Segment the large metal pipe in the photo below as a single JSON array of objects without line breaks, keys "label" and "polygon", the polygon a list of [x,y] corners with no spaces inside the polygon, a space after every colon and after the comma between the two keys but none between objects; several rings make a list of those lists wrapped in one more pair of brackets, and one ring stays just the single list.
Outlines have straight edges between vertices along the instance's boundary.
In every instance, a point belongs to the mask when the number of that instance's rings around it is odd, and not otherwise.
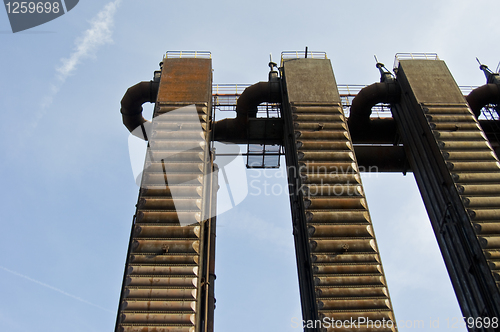
[{"label": "large metal pipe", "polygon": [[221,141],[247,138],[247,127],[249,118],[255,118],[257,114],[257,106],[264,102],[276,103],[281,102],[281,98],[280,83],[278,79],[272,79],[268,82],[260,82],[246,88],[237,100],[236,110],[237,118],[229,119],[225,119],[215,122],[213,127],[214,133],[214,140]]},{"label": "large metal pipe", "polygon": [[480,63],[479,59],[475,58],[480,64],[479,69],[483,71],[485,75],[487,84],[473,90],[466,98],[468,103],[476,118],[479,118],[482,108],[489,104],[493,104],[500,105],[500,75],[492,71],[485,65]]},{"label": "large metal pipe", "polygon": [[375,83],[360,90],[360,91],[353,100],[350,109],[350,115],[348,121],[348,125],[351,131],[358,132],[369,130],[370,124],[370,116],[372,112],[372,107],[379,103],[393,103],[399,101],[400,93],[399,85],[394,81],[389,82]]},{"label": "large metal pipe", "polygon": [[466,98],[468,103],[476,118],[480,116],[482,108],[489,104],[500,104],[500,88],[498,84],[493,83],[489,83],[484,85],[473,90]]},{"label": "large metal pipe", "polygon": [[250,118],[255,118],[257,113],[257,108],[261,103],[266,102],[276,103],[281,101],[280,85],[278,81],[270,81],[268,82],[260,82],[246,88],[239,98],[238,97],[236,108],[237,118],[242,118],[246,121]]},{"label": "large metal pipe", "polygon": [[[156,101],[159,86],[159,82],[151,81],[143,81],[129,88],[126,92],[121,101],[121,107],[120,111],[122,115],[122,120],[124,124],[130,132],[133,132],[137,127],[149,122],[142,115],[143,107],[142,109],[142,104],[148,102],[152,103]],[[148,139],[144,134],[144,138]]]}]

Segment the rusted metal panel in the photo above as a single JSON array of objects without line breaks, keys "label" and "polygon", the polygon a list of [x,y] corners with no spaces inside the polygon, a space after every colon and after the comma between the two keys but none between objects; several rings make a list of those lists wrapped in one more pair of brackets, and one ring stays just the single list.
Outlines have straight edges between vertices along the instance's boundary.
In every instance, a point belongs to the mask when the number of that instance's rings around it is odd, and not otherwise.
[{"label": "rusted metal panel", "polygon": [[342,300],[337,299],[333,300],[320,300],[318,306],[320,310],[384,310],[391,309],[389,301],[386,299],[356,299]]},{"label": "rusted metal panel", "polygon": [[130,256],[129,261],[131,263],[136,263],[149,264],[153,263],[158,264],[199,264],[199,258],[198,254],[190,254],[184,253],[181,255],[172,254],[164,255],[158,255],[138,254],[134,254]]},{"label": "rusted metal panel", "polygon": [[320,223],[326,223],[330,222],[335,223],[370,223],[370,219],[369,215],[367,211],[339,211],[317,210],[311,210],[306,212],[306,220],[311,223],[315,222]]},{"label": "rusted metal panel", "polygon": [[170,223],[178,225],[180,220],[184,220],[190,224],[197,223],[201,221],[201,212],[188,212],[166,211],[152,211],[142,210],[138,212],[136,218],[137,222],[150,223]]},{"label": "rusted metal panel", "polygon": [[195,332],[194,327],[188,326],[166,326],[168,327],[155,325],[150,326],[138,325],[122,325],[118,331],[121,332]]},{"label": "rusted metal panel", "polygon": [[189,289],[197,287],[198,282],[198,278],[190,277],[176,276],[172,277],[168,277],[154,276],[155,277],[147,276],[128,276],[125,285],[128,286],[144,286],[149,287],[152,289],[156,289],[156,287],[183,287]]},{"label": "rusted metal panel", "polygon": [[195,312],[196,306],[196,302],[192,301],[178,301],[172,300],[168,301],[156,300],[127,300],[122,303],[123,310],[138,311],[184,311],[184,312],[188,311]]},{"label": "rusted metal panel", "polygon": [[[197,210],[201,207],[202,201],[201,199],[179,198],[171,199],[173,198],[141,198],[138,203],[138,207],[142,209],[153,210],[174,210],[178,211],[191,210]],[[187,181],[184,178],[183,181],[177,181],[173,183],[180,183],[185,182],[192,180],[192,178],[186,176]]]},{"label": "rusted metal panel", "polygon": [[363,190],[361,186],[356,184],[337,184],[333,185],[325,184],[317,184],[303,184],[301,187],[304,196],[309,197],[313,196],[317,198],[319,197],[326,196],[342,197],[351,196],[363,196]]},{"label": "rusted metal panel", "polygon": [[346,276],[314,276],[314,282],[315,286],[321,287],[326,286],[355,286],[353,287],[362,286],[366,287],[369,286],[386,286],[385,279],[381,276],[377,275],[363,276],[356,276],[348,275]]},{"label": "rusted metal panel", "polygon": [[334,228],[327,225],[313,225],[308,225],[308,231],[311,238],[324,237],[330,237],[328,238],[337,237],[373,237],[373,231],[371,225],[359,225],[355,224],[351,225],[338,225]]},{"label": "rusted metal panel", "polygon": [[173,313],[128,313],[128,312],[121,315],[121,321],[126,324],[170,324],[174,325],[187,324],[194,325],[195,321],[195,314]]},{"label": "rusted metal panel", "polygon": [[172,192],[175,192],[176,197],[201,197],[202,193],[202,185],[198,186],[172,185],[167,188],[162,185],[148,185],[141,189],[143,197],[152,197],[157,196],[172,197]]},{"label": "rusted metal panel", "polygon": [[154,254],[177,253],[199,253],[200,245],[198,240],[161,240],[141,239],[137,239],[132,242],[131,246],[134,253],[147,253]]},{"label": "rusted metal panel", "polygon": [[[380,265],[374,265],[376,264],[370,265],[366,264],[358,265],[338,265],[327,264],[323,265],[314,265],[313,270],[316,275],[325,274],[381,274],[381,270]],[[323,296],[327,296],[324,293]],[[388,294],[385,294],[384,297]]]},{"label": "rusted metal panel", "polygon": [[352,264],[361,263],[380,263],[380,258],[378,254],[360,253],[349,253],[345,252],[340,255],[320,254],[311,254],[311,261],[314,263],[332,263],[336,264],[347,263],[354,263]]},{"label": "rusted metal panel", "polygon": [[167,226],[136,225],[134,229],[134,236],[137,238],[160,238],[164,237],[175,238],[199,238],[200,234],[200,226],[183,226],[185,227]]},{"label": "rusted metal panel", "polygon": [[195,289],[177,288],[160,288],[156,289],[142,288],[134,288],[130,287],[126,289],[126,294],[128,299],[144,299],[148,298],[163,299],[182,299],[191,300],[196,299],[196,293],[197,293]]},{"label": "rusted metal panel", "polygon": [[322,297],[333,298],[343,298],[350,297],[348,298],[363,297],[383,297],[387,296],[387,287],[361,287],[359,288],[331,288],[317,289],[318,294],[317,295]]},{"label": "rusted metal panel", "polygon": [[172,103],[179,102],[183,103],[190,102],[194,104],[199,103],[205,103],[211,99],[212,89],[212,76],[211,59],[189,58],[172,58],[170,59],[164,59],[157,102],[161,103],[166,102]]},{"label": "rusted metal panel", "polygon": [[158,276],[162,275],[183,275],[187,276],[190,275],[194,276],[198,276],[198,266],[167,266],[149,265],[139,264],[137,265],[130,265],[128,271],[129,275],[154,275]]}]

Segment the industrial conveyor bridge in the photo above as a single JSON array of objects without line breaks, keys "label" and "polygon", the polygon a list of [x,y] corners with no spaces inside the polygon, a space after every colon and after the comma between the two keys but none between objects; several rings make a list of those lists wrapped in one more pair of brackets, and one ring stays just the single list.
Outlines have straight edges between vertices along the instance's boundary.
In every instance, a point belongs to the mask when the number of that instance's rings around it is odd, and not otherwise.
[{"label": "industrial conveyor bridge", "polygon": [[[303,320],[317,321],[326,318],[358,322],[355,328],[306,327],[305,331],[396,331],[397,327],[360,176],[361,171],[374,167],[383,172],[413,172],[419,187],[463,314],[467,317],[500,317],[500,165],[495,151],[498,147],[498,105],[500,94],[498,75],[482,65],[488,84],[473,90],[465,97],[442,60],[433,55],[398,55],[393,76],[380,62],[381,81],[366,87],[340,86],[336,83],[332,67],[325,53],[284,52],[280,67],[271,62],[268,81],[246,86],[212,85],[211,53],[168,53],[153,81],[139,83],[128,90],[122,101],[123,122],[133,134],[149,141],[128,250],[115,331],[134,332],[192,332],[213,331],[215,265],[216,203],[219,178],[226,175],[214,161],[214,141],[248,145],[247,158],[250,167],[276,167],[283,152],[287,166],[293,229]],[[152,122],[143,119],[141,104],[155,102]],[[236,118],[214,119],[214,109],[236,111]],[[376,326],[358,321],[360,317],[385,324]],[[484,326],[473,331],[496,331]]]}]

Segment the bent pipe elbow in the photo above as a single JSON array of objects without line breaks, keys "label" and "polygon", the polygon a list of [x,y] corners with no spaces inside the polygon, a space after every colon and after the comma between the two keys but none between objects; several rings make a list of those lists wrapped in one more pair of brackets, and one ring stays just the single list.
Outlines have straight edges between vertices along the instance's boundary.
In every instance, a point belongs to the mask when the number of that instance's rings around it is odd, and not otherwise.
[{"label": "bent pipe elbow", "polygon": [[349,127],[353,127],[357,129],[363,129],[368,127],[370,123],[370,116],[372,112],[372,107],[379,103],[393,103],[398,101],[400,97],[400,90],[399,85],[395,82],[389,83],[385,82],[383,83],[375,83],[360,90],[353,100],[351,105],[348,123]]},{"label": "bent pipe elbow", "polygon": [[261,103],[266,102],[274,103],[281,102],[281,98],[280,81],[272,81],[270,82],[260,82],[252,85],[246,88],[237,100],[236,111],[236,118],[219,120],[213,123],[214,140],[219,141],[244,140],[247,138],[247,127],[249,118],[255,118],[257,114],[257,108]]},{"label": "bent pipe elbow", "polygon": [[237,117],[243,121],[247,122],[248,118],[256,118],[257,110],[258,105],[264,102],[269,102],[273,103],[277,102],[281,102],[280,86],[279,81],[274,82],[260,82],[250,86],[245,89],[238,99],[236,109]]},{"label": "bent pipe elbow", "polygon": [[159,87],[159,82],[149,81],[143,81],[127,89],[127,90],[121,101],[121,107],[120,111],[122,115],[122,119],[123,123],[131,133],[138,127],[149,121],[146,120],[142,115],[143,110],[142,105],[147,102],[152,103],[156,101]]},{"label": "bent pipe elbow", "polygon": [[470,92],[466,99],[472,111],[477,118],[480,116],[482,108],[489,104],[500,104],[500,88],[497,84],[489,83],[477,88]]}]

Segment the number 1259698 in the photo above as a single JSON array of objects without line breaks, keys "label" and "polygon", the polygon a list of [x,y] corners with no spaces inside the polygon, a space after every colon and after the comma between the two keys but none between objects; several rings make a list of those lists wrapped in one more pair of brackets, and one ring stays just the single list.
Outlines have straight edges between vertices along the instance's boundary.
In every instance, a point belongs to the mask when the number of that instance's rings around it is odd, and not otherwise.
[{"label": "number 1259698", "polygon": [[9,2],[5,4],[8,14],[32,14],[53,13],[57,14],[61,10],[59,2],[50,2]]}]

